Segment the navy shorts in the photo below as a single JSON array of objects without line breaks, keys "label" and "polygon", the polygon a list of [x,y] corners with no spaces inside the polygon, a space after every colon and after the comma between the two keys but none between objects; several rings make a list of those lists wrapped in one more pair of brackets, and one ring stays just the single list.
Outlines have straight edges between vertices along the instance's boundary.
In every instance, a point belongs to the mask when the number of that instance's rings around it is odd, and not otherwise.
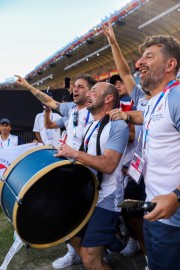
[{"label": "navy shorts", "polygon": [[117,228],[119,220],[120,213],[111,211],[98,207],[96,207],[86,227],[79,233],[76,235],[82,237],[82,242],[81,246],[84,247],[96,247],[103,246],[108,249],[112,251],[121,251],[124,247],[124,242],[120,239],[117,236]]},{"label": "navy shorts", "polygon": [[148,265],[151,270],[179,270],[180,268],[180,227],[173,226],[167,225],[159,221],[152,222],[145,220],[144,221],[143,229],[144,233],[144,236],[147,253],[148,261]]}]

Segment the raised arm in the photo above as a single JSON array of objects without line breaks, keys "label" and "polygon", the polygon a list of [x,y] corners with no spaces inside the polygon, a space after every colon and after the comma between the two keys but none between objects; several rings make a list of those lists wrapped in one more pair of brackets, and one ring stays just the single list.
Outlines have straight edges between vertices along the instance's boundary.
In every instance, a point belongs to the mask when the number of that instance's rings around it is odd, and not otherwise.
[{"label": "raised arm", "polygon": [[16,86],[20,86],[25,89],[29,90],[36,98],[47,106],[58,111],[60,111],[60,103],[56,101],[52,98],[38,89],[30,85],[25,79],[21,77],[16,75],[16,77],[18,77],[16,82]]},{"label": "raised arm", "polygon": [[135,85],[136,84],[132,75],[129,67],[127,62],[124,57],[120,48],[117,42],[111,23],[107,24],[109,25],[103,25],[102,28],[103,32],[106,36],[110,45],[111,45],[112,52],[116,67],[117,67],[119,74],[121,77],[127,89],[129,95],[130,95]]},{"label": "raised arm", "polygon": [[56,121],[52,122],[54,121],[51,121],[50,116],[51,110],[48,108],[47,107],[44,111],[44,125],[46,129],[55,129],[60,127],[56,124]]}]

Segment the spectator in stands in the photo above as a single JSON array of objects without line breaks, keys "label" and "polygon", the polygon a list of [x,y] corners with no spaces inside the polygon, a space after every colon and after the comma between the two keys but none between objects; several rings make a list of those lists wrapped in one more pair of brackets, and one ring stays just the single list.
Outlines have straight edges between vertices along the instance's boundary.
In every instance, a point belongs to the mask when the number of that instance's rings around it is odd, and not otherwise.
[{"label": "spectator in stands", "polygon": [[0,149],[5,149],[3,148],[11,147],[19,145],[24,144],[24,143],[20,137],[15,135],[10,134],[12,129],[11,125],[10,120],[6,118],[2,118],[0,121]]},{"label": "spectator in stands", "polygon": [[49,112],[49,116],[52,121],[55,122],[61,119],[61,117],[59,114],[52,112],[52,110],[47,107],[43,105],[44,109],[44,111],[43,112],[36,115],[34,123],[33,131],[38,141],[39,142],[44,144],[42,145],[51,145],[57,148],[61,133],[61,132],[60,128],[52,129],[47,129],[44,124],[44,119],[46,111],[47,109]]},{"label": "spectator in stands", "polygon": [[[124,188],[121,174],[122,162],[121,158],[128,142],[129,134],[129,130],[127,124],[122,121],[109,121],[109,119],[106,115],[106,112],[117,106],[119,95],[117,89],[114,85],[105,82],[101,82],[94,85],[91,90],[87,93],[87,109],[92,113],[94,120],[92,124],[87,127],[82,146],[83,152],[72,148],[66,144],[63,144],[56,155],[72,158],[90,167],[98,176],[98,172],[102,174],[102,178],[98,177],[99,181],[100,187],[97,205],[87,225],[81,232],[71,239],[71,243],[80,255],[86,269],[92,269],[96,270],[103,269],[111,269],[103,260],[103,251],[107,248],[113,251],[119,251],[123,248],[123,244],[117,235],[117,228],[120,211],[120,209],[117,205],[117,201],[123,199]],[[97,145],[100,145],[100,151],[102,154],[97,153]],[[100,137],[100,143],[97,142],[99,135]],[[104,123],[106,124],[103,129],[101,129]],[[100,136],[99,131],[103,130]]]},{"label": "spectator in stands", "polygon": [[180,135],[180,109],[179,105],[180,95],[180,84],[176,79],[177,73],[180,67],[180,42],[172,36],[166,36],[160,35],[146,38],[145,42],[140,46],[140,50],[142,57],[138,60],[137,65],[139,68],[142,88],[149,90],[152,97],[148,103],[144,113],[140,112],[129,112],[126,114],[119,111],[111,114],[112,119],[123,119],[127,120],[127,115],[130,122],[136,124],[141,124],[144,122],[143,129],[143,152],[144,166],[143,171],[146,188],[147,201],[152,201],[157,206],[149,213],[145,213],[144,218],[144,234],[148,259],[148,265],[151,270],[167,270],[171,269],[175,270],[179,270],[180,262],[180,247],[179,243],[180,235],[180,181],[179,177],[180,173],[180,160],[179,156],[180,150],[180,145],[179,141]]}]

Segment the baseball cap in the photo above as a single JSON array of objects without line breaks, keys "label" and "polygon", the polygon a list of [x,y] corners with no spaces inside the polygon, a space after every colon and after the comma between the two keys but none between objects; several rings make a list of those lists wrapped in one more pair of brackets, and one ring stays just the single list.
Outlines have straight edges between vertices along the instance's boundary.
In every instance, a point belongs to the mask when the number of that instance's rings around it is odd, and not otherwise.
[{"label": "baseball cap", "polygon": [[9,119],[5,118],[3,118],[0,120],[0,124],[5,124],[5,123],[10,125],[11,124]]}]

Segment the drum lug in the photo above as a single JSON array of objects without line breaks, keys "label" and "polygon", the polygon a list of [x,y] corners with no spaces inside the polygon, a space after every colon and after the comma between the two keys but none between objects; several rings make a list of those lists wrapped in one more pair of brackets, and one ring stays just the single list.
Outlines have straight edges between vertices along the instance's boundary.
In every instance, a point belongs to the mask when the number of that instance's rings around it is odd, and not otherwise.
[{"label": "drum lug", "polygon": [[22,199],[18,197],[16,197],[16,201],[18,205],[21,205],[22,203]]},{"label": "drum lug", "polygon": [[3,174],[0,178],[0,182],[4,182],[6,178],[5,177]]},{"label": "drum lug", "polygon": [[31,249],[30,244],[27,244],[26,242],[25,246],[27,250],[30,250]]}]

